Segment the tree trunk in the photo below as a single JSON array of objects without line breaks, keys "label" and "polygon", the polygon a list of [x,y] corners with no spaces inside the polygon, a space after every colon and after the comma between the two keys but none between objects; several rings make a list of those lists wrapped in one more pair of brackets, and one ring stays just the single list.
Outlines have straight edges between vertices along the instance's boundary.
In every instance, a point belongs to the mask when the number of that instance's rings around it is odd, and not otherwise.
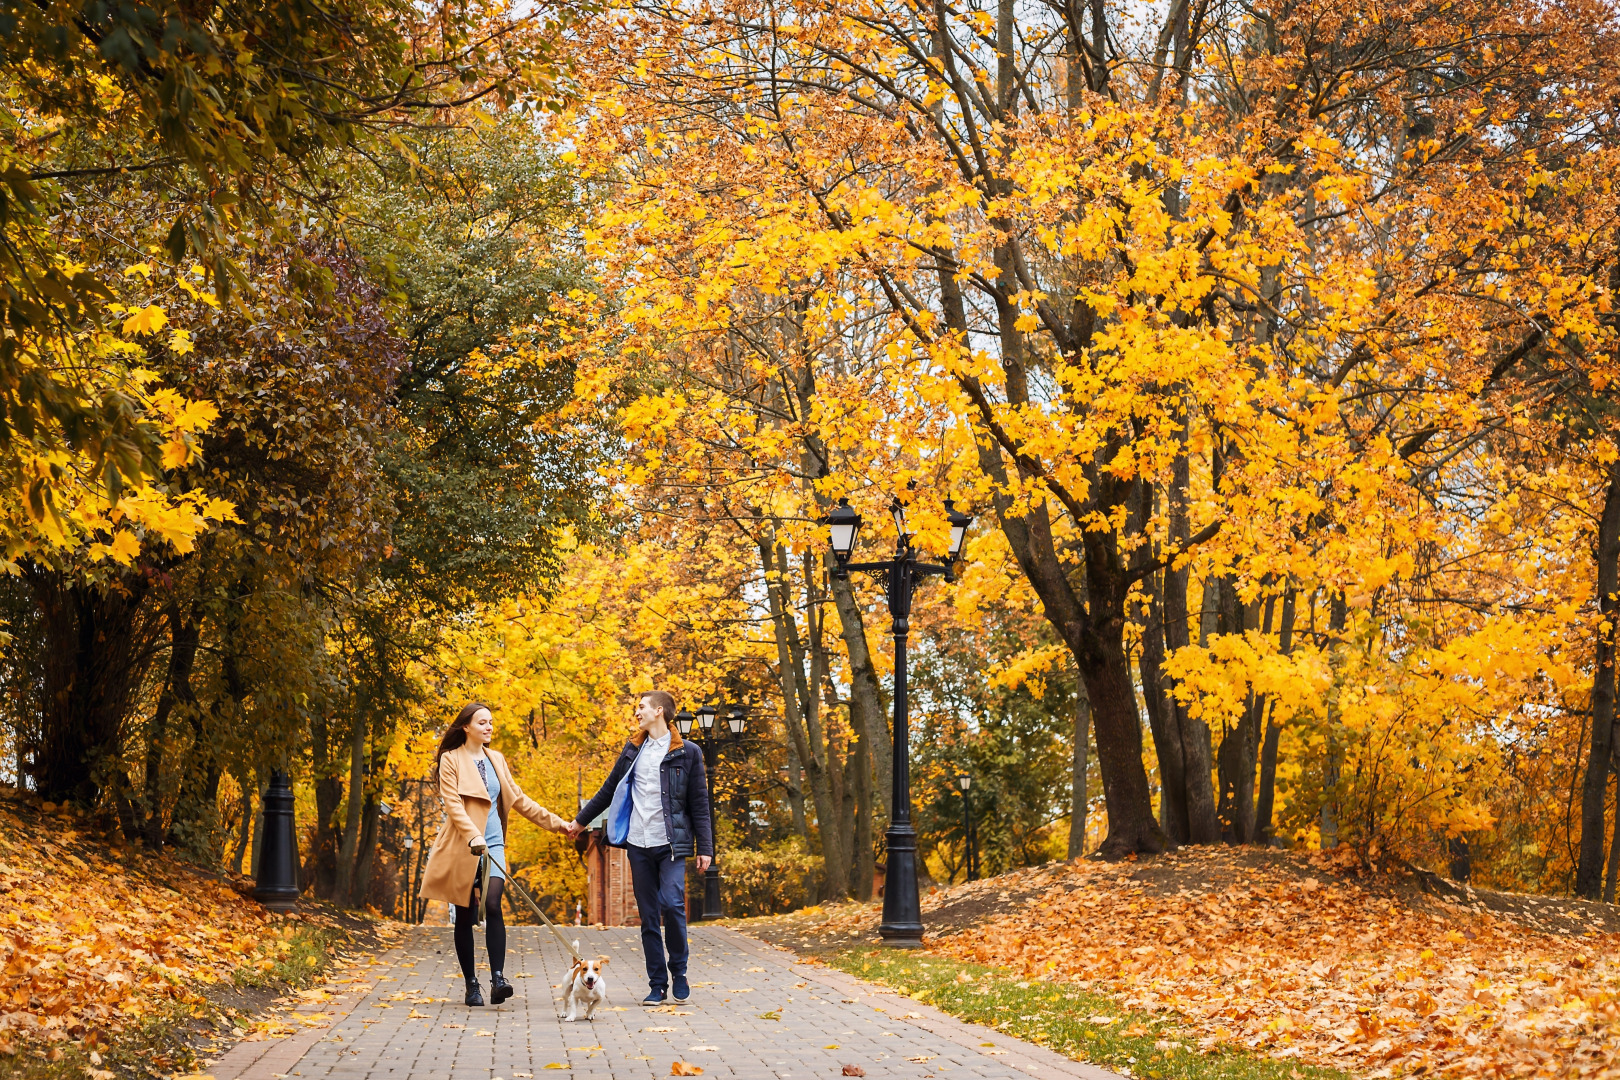
[{"label": "tree trunk", "polygon": [[865,732],[856,730],[849,757],[849,771],[852,775],[856,804],[856,811],[851,864],[851,896],[862,902],[872,900],[875,878],[875,851],[874,842],[875,820],[872,748],[872,740]]},{"label": "tree trunk", "polygon": [[[1611,840],[1608,858],[1608,864],[1603,893],[1604,902],[1613,904],[1616,899],[1617,885],[1620,881],[1620,786],[1617,786],[1615,817],[1615,825]],[[1620,748],[1616,748],[1616,757],[1612,760],[1613,770],[1620,777]]]},{"label": "tree trunk", "polygon": [[1462,883],[1468,882],[1471,877],[1471,853],[1466,839],[1459,837],[1448,838],[1447,844],[1449,859],[1449,875],[1452,880]]},{"label": "tree trunk", "polygon": [[200,626],[183,617],[178,604],[172,602],[163,609],[170,628],[170,649],[166,679],[152,715],[147,724],[144,763],[141,834],[144,845],[153,850],[162,850],[168,834],[164,821],[163,757],[169,747],[169,718],[175,706],[187,700],[190,692],[190,678],[200,638]]},{"label": "tree trunk", "polygon": [[331,899],[335,896],[338,840],[334,828],[334,819],[344,793],[343,782],[336,775],[330,740],[330,719],[323,713],[316,713],[311,722],[311,744],[316,808],[314,837],[300,875],[301,887],[310,888],[318,898]]},{"label": "tree trunk", "polygon": [[1091,727],[1090,703],[1086,693],[1084,681],[1077,676],[1072,742],[1071,815],[1067,857],[1073,859],[1085,856],[1089,796],[1087,789],[1088,780],[1090,731]]},{"label": "tree trunk", "polygon": [[884,695],[872,659],[861,610],[851,580],[832,578],[831,591],[840,620],[840,635],[845,645],[850,666],[851,696],[850,710],[852,725],[866,744],[873,777],[877,820],[886,821],[892,796],[892,738]]},{"label": "tree trunk", "polygon": [[787,766],[788,772],[786,784],[787,796],[793,819],[794,833],[809,841],[809,829],[805,809],[803,785],[804,773],[793,742],[790,737],[786,748]]},{"label": "tree trunk", "polygon": [[243,802],[237,841],[231,858],[232,872],[237,875],[241,875],[245,856],[248,846],[250,837],[258,838],[254,828],[255,806],[262,804],[265,785],[256,780],[250,787],[246,777],[241,777],[238,781],[241,786]]},{"label": "tree trunk", "polygon": [[1327,705],[1322,804],[1319,818],[1320,844],[1322,850],[1328,850],[1336,846],[1338,839],[1337,791],[1340,780],[1341,761],[1337,727],[1337,699],[1343,664],[1342,656],[1344,648],[1343,633],[1347,623],[1347,606],[1343,593],[1334,593],[1331,602],[1329,625],[1331,644],[1330,661],[1334,674],[1333,684]]},{"label": "tree trunk", "polygon": [[353,711],[353,724],[350,741],[348,795],[346,818],[341,841],[338,848],[334,899],[340,904],[348,905],[352,901],[354,880],[365,800],[364,787],[365,750],[368,727],[367,709],[357,706]]},{"label": "tree trunk", "polygon": [[1158,760],[1161,791],[1159,821],[1169,840],[1175,844],[1186,843],[1189,837],[1183,740],[1179,725],[1180,713],[1175,707],[1170,684],[1162,669],[1164,658],[1163,611],[1157,588],[1158,574],[1149,574],[1145,583],[1148,588],[1148,612],[1141,636],[1141,649],[1138,661],[1149,724]]},{"label": "tree trunk", "polygon": [[359,840],[357,850],[351,894],[348,901],[349,907],[364,908],[367,904],[372,882],[379,836],[380,814],[379,802],[374,791],[368,790],[365,794]]},{"label": "tree trunk", "polygon": [[[1265,736],[1261,758],[1261,767],[1256,816],[1256,841],[1269,846],[1274,838],[1274,825],[1275,783],[1281,726],[1275,717],[1275,704],[1268,712]],[[1296,614],[1296,590],[1290,586],[1285,590],[1281,607],[1280,626],[1280,652],[1286,656],[1291,654],[1294,618]]]},{"label": "tree trunk", "polygon": [[1616,702],[1615,667],[1616,618],[1620,616],[1620,515],[1620,467],[1611,467],[1610,480],[1599,525],[1595,552],[1598,616],[1591,709],[1591,737],[1582,795],[1580,848],[1575,881],[1575,895],[1591,899],[1600,898],[1605,851],[1605,806],[1613,752]]},{"label": "tree trunk", "polygon": [[41,670],[44,737],[34,753],[31,768],[36,790],[45,800],[95,807],[115,765],[122,725],[153,657],[152,639],[142,626],[142,603],[150,588],[148,575],[132,574],[102,585],[80,584],[49,568],[24,561],[22,571],[38,604],[45,659]]},{"label": "tree trunk", "polygon": [[[1175,711],[1181,738],[1188,843],[1199,844],[1217,843],[1220,833],[1215,803],[1211,738],[1206,721],[1189,715],[1189,706],[1168,692],[1167,707]],[[1187,600],[1190,577],[1188,567],[1171,564],[1163,570],[1163,622],[1166,647],[1172,653],[1191,645],[1191,626]],[[1184,451],[1173,460],[1171,480],[1165,495],[1170,539],[1175,548],[1185,548],[1189,535],[1187,505],[1191,466]],[[1181,411],[1180,446],[1185,447],[1188,435],[1185,407]]]},{"label": "tree trunk", "polygon": [[178,793],[170,819],[167,841],[171,846],[182,847],[198,860],[211,861],[217,810],[216,800],[218,769],[213,741],[206,732],[206,718],[190,683],[201,630],[201,608],[194,604],[189,612],[173,611],[175,652],[184,654],[184,665],[171,666],[170,690],[191,734],[190,744],[184,754]]},{"label": "tree trunk", "polygon": [[778,657],[778,676],[784,703],[784,719],[795,750],[809,778],[823,856],[827,898],[842,898],[848,894],[847,863],[838,829],[840,812],[833,798],[814,695],[807,692],[804,668],[804,650],[792,611],[792,580],[787,568],[786,552],[765,535],[759,544]]}]

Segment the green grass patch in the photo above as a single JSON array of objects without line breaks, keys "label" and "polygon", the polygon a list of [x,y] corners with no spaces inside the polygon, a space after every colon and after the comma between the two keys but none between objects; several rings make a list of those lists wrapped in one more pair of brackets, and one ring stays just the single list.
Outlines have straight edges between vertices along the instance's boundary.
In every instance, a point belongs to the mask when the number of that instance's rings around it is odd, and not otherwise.
[{"label": "green grass patch", "polygon": [[338,931],[321,927],[300,924],[291,926],[280,934],[265,939],[254,956],[246,958],[232,975],[237,986],[245,987],[279,988],[283,987],[302,988],[314,984],[333,963],[336,945],[344,939]]},{"label": "green grass patch", "polygon": [[0,1075],[9,1080],[140,1080],[155,1080],[175,1074],[195,1071],[199,1058],[189,1034],[200,1025],[221,1023],[224,1013],[207,1002],[161,1001],[155,1012],[117,1034],[110,1044],[104,1034],[64,1042],[15,1044],[14,1053],[0,1057]]},{"label": "green grass patch", "polygon": [[1350,1073],[1267,1057],[1254,1052],[1223,1047],[1204,1053],[1171,1015],[1128,1011],[1112,998],[1059,982],[1025,980],[1000,969],[922,954],[882,949],[857,949],[827,956],[829,965],[854,976],[901,990],[913,999],[931,1004],[954,1016],[1048,1048],[1074,1059],[1116,1069],[1150,1080],[1350,1080]]}]

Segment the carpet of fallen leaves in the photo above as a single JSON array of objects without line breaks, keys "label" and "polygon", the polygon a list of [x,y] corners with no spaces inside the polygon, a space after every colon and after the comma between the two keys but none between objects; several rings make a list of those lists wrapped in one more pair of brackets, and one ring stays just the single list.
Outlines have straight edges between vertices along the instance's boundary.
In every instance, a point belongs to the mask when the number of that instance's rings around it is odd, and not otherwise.
[{"label": "carpet of fallen leaves", "polygon": [[[1473,905],[1432,899],[1416,908],[1369,881],[1308,875],[1291,866],[1245,868],[1232,880],[1230,855],[1223,851],[1186,850],[1173,857],[1187,871],[1174,891],[1132,879],[1130,864],[1065,863],[944,890],[924,898],[924,912],[962,904],[966,898],[1041,888],[1038,897],[959,932],[924,939],[931,952],[1011,969],[1026,978],[1062,979],[1113,996],[1131,1008],[1177,1013],[1206,1050],[1221,1044],[1341,1068],[1371,1077],[1413,1075],[1620,1078],[1620,933],[1551,934]],[[869,904],[829,908],[810,933],[831,938],[864,934],[876,920]],[[1224,879],[1222,885],[1200,888],[1199,877]],[[1200,865],[1228,872],[1199,874]]]},{"label": "carpet of fallen leaves", "polygon": [[72,816],[26,821],[0,802],[0,1064],[24,1042],[51,1044],[71,1040],[90,1047],[104,1046],[131,1025],[176,1005],[204,1005],[199,989],[229,979],[242,967],[269,969],[290,930],[290,920],[273,916],[223,883],[193,872],[176,862],[131,853],[118,860],[86,834]]}]

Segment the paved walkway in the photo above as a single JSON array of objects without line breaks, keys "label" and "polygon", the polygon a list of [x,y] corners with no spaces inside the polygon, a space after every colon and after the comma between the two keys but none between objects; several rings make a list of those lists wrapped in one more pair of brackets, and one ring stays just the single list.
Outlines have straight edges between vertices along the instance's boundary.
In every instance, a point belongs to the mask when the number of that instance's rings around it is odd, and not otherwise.
[{"label": "paved walkway", "polygon": [[726,928],[692,928],[691,1002],[654,1009],[638,1006],[646,987],[637,928],[570,928],[584,951],[607,955],[609,1001],[592,1023],[559,1020],[560,982],[569,965],[567,954],[543,927],[512,927],[507,971],[519,994],[498,1008],[469,1009],[461,1003],[463,987],[447,928],[416,927],[402,946],[378,958],[352,989],[334,985],[344,996],[300,1005],[291,1037],[239,1044],[204,1070],[218,1080],[525,1080],[561,1069],[591,1080],[666,1078],[677,1059],[699,1065],[705,1076],[760,1080],[808,1080],[841,1076],[844,1065],[857,1065],[876,1078],[1115,1080],[1115,1074],[949,1016],[890,991],[820,967],[793,964],[793,956]]}]

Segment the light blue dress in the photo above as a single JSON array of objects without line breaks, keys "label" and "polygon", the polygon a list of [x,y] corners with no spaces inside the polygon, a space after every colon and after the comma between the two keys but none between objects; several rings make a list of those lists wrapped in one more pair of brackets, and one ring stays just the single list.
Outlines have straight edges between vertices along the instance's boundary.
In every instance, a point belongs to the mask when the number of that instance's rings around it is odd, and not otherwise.
[{"label": "light blue dress", "polygon": [[499,812],[501,787],[492,765],[487,758],[479,758],[478,763],[479,771],[485,782],[491,803],[491,808],[485,830],[486,846],[491,857],[490,878],[505,879],[501,867],[506,865],[504,838]]}]

